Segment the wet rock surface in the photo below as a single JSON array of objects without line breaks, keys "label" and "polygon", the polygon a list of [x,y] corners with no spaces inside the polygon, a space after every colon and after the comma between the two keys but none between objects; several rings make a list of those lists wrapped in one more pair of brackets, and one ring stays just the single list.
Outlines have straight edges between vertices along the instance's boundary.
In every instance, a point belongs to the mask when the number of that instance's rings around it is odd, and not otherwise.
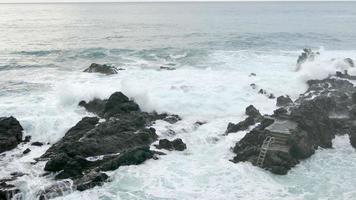
[{"label": "wet rock surface", "polygon": [[226,129],[225,134],[226,135],[230,133],[233,133],[246,130],[251,126],[254,125],[262,120],[262,116],[258,110],[252,105],[251,105],[247,107],[246,106],[245,113],[248,117],[244,120],[235,124],[230,122],[227,127],[227,131]]},{"label": "wet rock surface", "polygon": [[93,63],[88,67],[88,68],[84,70],[84,72],[93,73],[101,73],[106,75],[117,74],[117,69],[115,67],[107,65],[104,64],[104,65]]},{"label": "wet rock surface", "polygon": [[[235,162],[247,161],[264,168],[276,174],[286,174],[288,171],[302,160],[308,158],[314,154],[317,148],[332,148],[332,140],[336,134],[349,134],[351,146],[356,147],[356,126],[354,114],[356,89],[348,80],[344,80],[332,77],[321,80],[312,80],[308,81],[308,90],[303,94],[292,104],[292,100],[284,98],[277,98],[277,105],[281,106],[271,115],[261,116],[258,125],[248,133],[234,146],[233,151],[236,155],[232,161]],[[263,160],[262,165],[258,164],[261,147],[267,137],[273,137],[274,140],[269,145],[267,153]]]},{"label": "wet rock surface", "polygon": [[21,142],[22,142],[22,138],[23,132],[22,134],[23,129],[19,122],[16,118],[12,117],[0,117],[0,153],[10,150],[14,148]]},{"label": "wet rock surface", "polygon": [[[121,166],[130,165],[138,165],[149,159],[154,158],[155,152],[150,150],[149,146],[158,139],[155,129],[148,127],[157,120],[165,120],[170,123],[174,123],[180,120],[180,117],[176,115],[160,114],[143,112],[136,103],[120,92],[114,92],[107,100],[95,99],[88,102],[83,101],[78,104],[99,117],[85,117],[69,130],[61,140],[50,147],[38,160],[47,160],[44,170],[55,173],[55,179],[71,179],[74,183],[69,187],[80,190],[83,190],[103,184],[109,178],[102,171],[115,170]],[[57,185],[52,187],[38,195],[45,197],[56,192]],[[175,143],[174,148],[180,148],[182,147]],[[100,120],[100,117],[105,120]]]},{"label": "wet rock surface", "polygon": [[301,68],[302,64],[303,64],[308,61],[312,61],[314,60],[316,56],[320,54],[319,52],[313,52],[312,49],[308,48],[305,48],[299,57],[298,56],[296,67],[297,65],[297,70],[295,71],[297,71]]},{"label": "wet rock surface", "polygon": [[172,141],[167,140],[169,139],[163,139],[159,140],[159,144],[157,145],[155,145],[157,149],[165,149],[170,151],[174,150],[179,151],[183,151],[187,148],[185,143],[179,138],[176,139]]}]

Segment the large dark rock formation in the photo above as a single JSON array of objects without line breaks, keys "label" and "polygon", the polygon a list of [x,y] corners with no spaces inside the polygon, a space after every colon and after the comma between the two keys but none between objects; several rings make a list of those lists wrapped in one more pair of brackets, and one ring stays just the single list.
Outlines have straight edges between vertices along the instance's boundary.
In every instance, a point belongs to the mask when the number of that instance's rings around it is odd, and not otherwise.
[{"label": "large dark rock formation", "polygon": [[[152,143],[158,139],[154,128],[148,128],[155,120],[161,119],[173,123],[180,120],[179,116],[165,114],[149,113],[141,111],[138,105],[120,92],[115,92],[107,99],[103,100],[99,99],[95,99],[89,102],[82,101],[78,104],[84,107],[90,112],[96,113],[99,117],[89,117],[85,117],[69,130],[62,139],[47,150],[45,154],[41,156],[40,160],[48,160],[45,166],[45,170],[51,172],[58,172],[55,177],[57,179],[65,179],[69,178],[74,180],[74,185],[70,186],[79,190],[84,190],[101,184],[108,178],[99,171],[114,170],[121,166],[128,165],[137,165],[142,163],[146,160],[154,157],[155,152],[151,151],[149,147]],[[50,193],[56,192],[56,185],[44,191],[39,195],[46,197]],[[101,122],[99,118],[100,117],[105,119]]]},{"label": "large dark rock formation", "polygon": [[93,73],[101,73],[106,75],[117,74],[117,71],[115,67],[107,65],[104,64],[104,65],[93,63],[88,67],[88,68],[84,70],[84,72]]},{"label": "large dark rock formation", "polygon": [[261,168],[262,167],[276,174],[285,174],[294,166],[302,160],[312,156],[317,148],[332,148],[332,140],[336,134],[349,134],[351,144],[356,148],[356,128],[354,107],[356,109],[356,88],[348,81],[330,77],[322,80],[312,80],[308,81],[309,89],[292,104],[289,100],[279,104],[282,108],[276,110],[273,115],[261,117],[261,123],[248,133],[234,146],[233,151],[236,155],[233,159],[234,162],[247,161],[257,165],[263,142],[269,137],[273,137],[274,141],[270,145]]},{"label": "large dark rock formation", "polygon": [[22,133],[23,129],[18,120],[13,117],[1,117],[0,120],[0,153],[10,150],[14,148],[21,142],[22,142]]}]

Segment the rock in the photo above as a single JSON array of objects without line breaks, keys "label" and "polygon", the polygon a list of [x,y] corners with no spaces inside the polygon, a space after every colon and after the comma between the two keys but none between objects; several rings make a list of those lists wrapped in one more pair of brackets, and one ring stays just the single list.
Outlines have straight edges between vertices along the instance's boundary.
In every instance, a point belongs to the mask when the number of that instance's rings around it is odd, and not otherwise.
[{"label": "rock", "polygon": [[55,172],[58,171],[62,170],[66,164],[67,164],[70,159],[70,157],[65,153],[61,153],[59,154],[53,155],[51,159],[46,163],[44,170],[49,171]]},{"label": "rock", "polygon": [[39,191],[37,195],[39,200],[45,200],[54,198],[65,195],[65,194],[70,192],[74,189],[72,181],[68,180],[64,180],[62,181],[58,181],[53,184],[46,187],[42,190]]},{"label": "rock", "polygon": [[256,76],[256,73],[250,73],[249,77],[250,75],[250,77],[255,76]]},{"label": "rock", "polygon": [[301,65],[308,61],[313,61],[315,59],[316,55],[317,55],[321,54],[318,52],[314,52],[309,48],[305,48],[302,53],[298,58],[296,66],[297,66],[296,72],[297,71],[299,71],[301,67]]},{"label": "rock", "polygon": [[102,65],[94,63],[93,63],[88,67],[90,68],[85,69],[84,72],[93,73],[101,73],[106,75],[117,74],[117,72],[116,68],[108,65]]},{"label": "rock", "polygon": [[22,141],[25,143],[29,142],[31,140],[31,136],[25,136],[25,139]]},{"label": "rock", "polygon": [[352,59],[350,58],[346,58],[345,57],[344,62],[350,66],[351,67],[355,67],[355,65]]},{"label": "rock", "polygon": [[10,150],[14,148],[21,142],[22,142],[22,133],[23,129],[18,120],[13,117],[1,117],[0,120],[0,153]]},{"label": "rock", "polygon": [[225,134],[233,133],[236,132],[246,130],[251,126],[255,124],[256,122],[254,118],[255,117],[247,117],[246,119],[236,124],[230,122],[227,127],[227,131],[226,129]]},{"label": "rock", "polygon": [[285,108],[281,107],[283,108],[279,108],[275,110],[274,111],[274,116],[277,117],[281,117],[286,116],[286,115],[288,112]]},{"label": "rock", "polygon": [[254,83],[250,84],[250,85],[252,89],[256,89],[257,87],[255,83]]},{"label": "rock", "polygon": [[171,67],[160,66],[160,70],[169,70],[167,71],[177,70],[175,69],[177,68]]},{"label": "rock", "polygon": [[245,112],[246,115],[250,117],[255,117],[253,118],[257,117],[260,117],[261,115],[258,109],[257,109],[252,105],[248,105],[250,106],[246,107]]},{"label": "rock", "polygon": [[24,153],[22,154],[27,154],[32,151],[28,148],[22,152]]},{"label": "rock", "polygon": [[264,89],[260,89],[258,93],[261,94],[267,94],[267,93]]},{"label": "rock", "polygon": [[78,180],[76,180],[74,184],[77,190],[82,191],[92,188],[96,186],[101,186],[103,185],[105,181],[107,181],[109,177],[107,174],[99,172],[100,173],[96,172],[97,173],[90,173]]},{"label": "rock", "polygon": [[187,148],[186,145],[182,140],[183,139],[178,138],[174,140],[173,139],[172,144],[174,149],[178,151],[183,151]]},{"label": "rock", "polygon": [[274,94],[270,93],[272,94],[269,94],[268,98],[271,99],[275,99],[275,98]]},{"label": "rock", "polygon": [[287,107],[282,107],[274,111],[272,116],[260,116],[260,124],[249,132],[238,142],[234,145],[233,152],[237,155],[233,158],[233,162],[247,161],[257,165],[258,157],[263,143],[267,137],[273,137],[277,142],[270,145],[263,163],[261,167],[276,174],[285,174],[302,160],[308,158],[313,155],[318,147],[327,148],[332,148],[332,140],[336,134],[350,134],[350,142],[356,149],[356,125],[354,121],[356,117],[355,93],[356,89],[349,81],[340,79],[328,78],[321,80],[312,80],[308,81],[308,90],[297,99],[294,104],[290,99],[285,100],[285,97],[279,97],[279,101],[278,105]]},{"label": "rock", "polygon": [[95,98],[94,100],[90,101],[87,103],[84,101],[80,101],[79,105],[84,107],[85,108],[90,112],[92,112],[96,114],[101,117],[108,118],[118,115],[131,112],[132,111],[140,111],[139,107],[135,102],[130,100],[127,96],[120,92],[115,92],[106,100],[102,100]]},{"label": "rock", "polygon": [[20,190],[13,185],[5,183],[0,181],[0,199],[5,200],[9,200],[16,196],[20,193]]},{"label": "rock", "polygon": [[[48,149],[45,154],[41,156],[39,160],[48,160],[45,166],[45,171],[56,172],[60,172],[54,177],[57,179],[72,179],[80,191],[100,184],[104,181],[98,181],[92,176],[107,180],[106,175],[98,174],[101,171],[113,170],[124,165],[136,165],[154,157],[154,153],[150,151],[149,147],[158,137],[155,132],[155,128],[148,128],[156,119],[165,120],[171,123],[177,122],[181,118],[177,115],[159,114],[155,112],[151,113],[143,112],[136,103],[120,92],[115,92],[107,99],[102,100],[97,99],[87,102],[81,101],[80,105],[84,107],[89,111],[107,119],[99,122],[99,117],[85,117],[73,127],[69,129],[63,138]],[[183,148],[179,141],[173,141],[174,148],[179,149]]]},{"label": "rock", "polygon": [[293,104],[293,102],[289,96],[288,95],[286,96],[279,96],[277,99],[276,105],[279,107],[282,107],[287,106]]},{"label": "rock", "polygon": [[31,143],[32,146],[41,146],[45,145],[41,142],[37,142],[39,141]]},{"label": "rock", "polygon": [[173,124],[181,120],[181,118],[177,115],[168,115],[167,117],[163,118],[163,120],[171,124]]},{"label": "rock", "polygon": [[115,170],[121,166],[132,165],[137,165],[142,163],[148,159],[152,158],[154,153],[150,151],[148,146],[145,147],[140,147],[130,150],[124,152],[115,158],[108,161],[102,164],[99,168],[100,170],[105,171]]},{"label": "rock", "polygon": [[206,121],[196,121],[194,124],[194,126],[199,127],[197,126],[201,126],[207,123]]},{"label": "rock", "polygon": [[178,138],[172,141],[167,140],[169,139],[163,139],[159,140],[159,144],[154,146],[159,149],[165,149],[170,151],[175,150],[180,151],[184,151],[186,149],[186,145],[182,140]]}]

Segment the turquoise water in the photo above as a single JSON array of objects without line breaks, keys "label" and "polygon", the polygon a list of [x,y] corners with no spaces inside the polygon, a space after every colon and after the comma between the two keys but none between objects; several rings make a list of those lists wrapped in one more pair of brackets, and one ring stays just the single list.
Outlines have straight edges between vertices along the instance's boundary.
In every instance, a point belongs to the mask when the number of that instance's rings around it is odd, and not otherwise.
[{"label": "turquoise water", "polygon": [[[276,176],[245,163],[234,164],[228,161],[234,156],[230,149],[245,133],[222,136],[229,122],[237,122],[244,118],[244,108],[252,103],[264,113],[271,113],[275,108],[275,100],[268,99],[250,87],[251,82],[277,96],[287,94],[296,99],[306,88],[305,81],[311,78],[322,78],[344,67],[340,61],[348,56],[356,61],[356,2],[278,2],[242,3],[128,3],[64,4],[0,4],[0,116],[16,116],[25,128],[25,135],[31,135],[33,140],[53,143],[59,140],[67,130],[83,117],[90,115],[76,105],[81,100],[89,100],[95,97],[106,98],[113,92],[120,90],[135,100],[144,110],[175,113],[181,115],[183,120],[174,126],[160,121],[155,126],[160,137],[169,139],[182,138],[189,148],[184,152],[172,152],[158,160],[151,160],[142,165],[125,167],[110,173],[112,181],[104,185],[84,192],[74,192],[59,199],[257,199],[353,199],[356,193],[356,152],[349,144],[347,137],[337,137],[334,142],[335,149],[320,150],[311,158],[303,162],[285,176]],[[49,146],[31,147],[32,151],[23,157],[22,151],[30,146],[22,145],[0,158],[0,177],[8,176],[12,171],[22,171],[29,174],[14,182],[23,192],[25,199],[34,199],[37,191],[54,182],[41,176],[44,163],[30,164],[33,160],[44,152]],[[127,69],[112,77],[81,72],[93,62],[111,64]],[[321,55],[313,62],[307,63],[300,72],[295,72],[295,65],[298,56],[306,46],[320,51]],[[176,67],[176,71],[159,71],[160,66]],[[192,126],[197,120],[209,122],[198,128]],[[169,128],[178,132],[174,137],[166,133]],[[256,73],[257,77],[250,77],[249,73]]]}]

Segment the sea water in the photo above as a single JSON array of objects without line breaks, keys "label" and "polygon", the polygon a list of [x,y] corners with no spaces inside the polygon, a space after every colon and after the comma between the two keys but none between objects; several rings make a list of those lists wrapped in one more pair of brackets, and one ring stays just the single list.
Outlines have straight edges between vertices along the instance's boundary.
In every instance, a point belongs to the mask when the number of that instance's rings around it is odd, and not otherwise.
[{"label": "sea water", "polygon": [[[44,163],[40,162],[35,165],[31,163],[64,135],[66,131],[83,117],[92,115],[77,105],[80,100],[89,100],[95,97],[106,98],[116,91],[121,91],[137,102],[143,110],[173,113],[181,116],[183,120],[173,125],[160,121],[154,125],[160,137],[169,139],[182,138],[187,145],[187,150],[182,152],[168,152],[158,160],[148,160],[143,165],[122,167],[109,173],[111,180],[103,185],[83,192],[74,192],[57,199],[166,199],[208,199],[212,200],[235,199],[355,199],[356,192],[356,152],[350,145],[347,136],[336,137],[333,143],[334,149],[318,149],[315,155],[303,161],[284,176],[275,175],[246,163],[235,164],[229,161],[234,156],[231,149],[247,132],[241,132],[223,136],[229,122],[237,122],[243,119],[245,107],[252,104],[265,114],[269,114],[276,108],[274,99],[268,99],[265,95],[257,94],[260,88],[276,96],[288,94],[295,99],[307,89],[306,80],[313,78],[323,78],[340,69],[340,60],[348,57],[356,60],[356,3],[350,2],[263,2],[234,3],[103,3],[81,4],[0,4],[0,116],[15,116],[24,127],[24,135],[32,135],[32,140],[47,143],[40,148],[24,144],[0,157],[0,177],[7,177],[10,173],[19,171],[27,174],[13,183],[22,190],[24,199],[34,199],[38,191],[55,182],[42,176]],[[127,69],[110,76],[81,72],[93,62],[110,64]],[[296,60],[305,46],[320,52],[320,56],[313,62],[305,63],[301,71],[295,72]],[[161,66],[177,68],[172,71],[159,70]],[[194,125],[195,121],[208,122],[200,127]],[[29,147],[33,151],[23,156],[22,151]],[[176,135],[170,134],[169,129],[175,130]],[[257,89],[250,87],[254,83]]]}]

